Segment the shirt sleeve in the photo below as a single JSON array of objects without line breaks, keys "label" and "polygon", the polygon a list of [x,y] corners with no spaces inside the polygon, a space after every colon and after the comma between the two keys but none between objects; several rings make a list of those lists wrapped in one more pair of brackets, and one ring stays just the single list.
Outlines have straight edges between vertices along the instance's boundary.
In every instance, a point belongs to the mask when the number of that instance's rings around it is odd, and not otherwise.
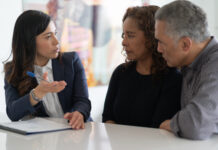
[{"label": "shirt sleeve", "polygon": [[173,132],[179,136],[190,139],[199,140],[207,139],[208,138],[215,132],[217,132],[218,114],[218,91],[217,93],[218,85],[218,74],[217,67],[213,66],[212,68],[208,67],[202,68],[202,69],[201,73],[197,75],[201,77],[200,78],[196,92],[197,93],[192,92],[193,95],[188,104],[171,119],[171,123],[170,125]]},{"label": "shirt sleeve", "polygon": [[112,120],[115,121],[115,118],[113,113],[113,109],[114,103],[117,93],[118,89],[119,81],[120,67],[122,66],[118,66],[113,73],[111,78],[110,81],[108,88],[108,91],[107,92],[105,101],[104,106],[102,117],[102,121],[105,122],[108,120]]}]

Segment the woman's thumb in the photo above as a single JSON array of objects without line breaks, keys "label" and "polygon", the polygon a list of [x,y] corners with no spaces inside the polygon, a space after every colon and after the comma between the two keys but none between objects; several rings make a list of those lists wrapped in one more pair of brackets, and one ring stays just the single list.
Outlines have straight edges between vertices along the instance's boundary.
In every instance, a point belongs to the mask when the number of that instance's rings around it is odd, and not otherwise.
[{"label": "woman's thumb", "polygon": [[48,72],[45,72],[43,75],[43,79],[47,81],[48,81]]}]

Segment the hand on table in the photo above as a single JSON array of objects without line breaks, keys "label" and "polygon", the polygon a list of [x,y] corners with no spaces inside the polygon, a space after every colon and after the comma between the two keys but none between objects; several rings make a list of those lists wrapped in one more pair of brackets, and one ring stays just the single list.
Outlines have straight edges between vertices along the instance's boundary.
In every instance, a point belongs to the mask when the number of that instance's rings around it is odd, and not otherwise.
[{"label": "hand on table", "polygon": [[64,116],[65,119],[69,120],[69,125],[74,129],[84,129],[85,125],[84,124],[84,119],[83,115],[79,112],[77,111],[73,111],[75,112],[68,113],[67,112]]},{"label": "hand on table", "polygon": [[166,120],[161,123],[159,128],[162,129],[169,130],[167,131],[172,131],[170,127],[170,120]]}]

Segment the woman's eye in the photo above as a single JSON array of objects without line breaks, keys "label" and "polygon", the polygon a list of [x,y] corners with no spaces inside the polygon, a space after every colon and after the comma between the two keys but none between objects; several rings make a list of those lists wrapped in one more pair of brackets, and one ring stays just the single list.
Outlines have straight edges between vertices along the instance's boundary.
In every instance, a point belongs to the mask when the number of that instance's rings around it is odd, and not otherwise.
[{"label": "woman's eye", "polygon": [[134,35],[128,35],[130,34],[125,35],[123,32],[121,36],[124,40],[125,37],[130,38],[134,38],[136,36]]},{"label": "woman's eye", "polygon": [[49,35],[45,37],[48,39],[51,38],[51,35]]},{"label": "woman's eye", "polygon": [[128,35],[128,38],[133,38],[135,36],[131,35]]}]

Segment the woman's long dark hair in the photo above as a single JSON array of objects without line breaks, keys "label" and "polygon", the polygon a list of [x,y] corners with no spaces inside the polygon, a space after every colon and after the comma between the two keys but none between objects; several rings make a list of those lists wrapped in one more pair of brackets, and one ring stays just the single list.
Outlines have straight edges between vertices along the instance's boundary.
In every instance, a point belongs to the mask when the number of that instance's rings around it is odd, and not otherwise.
[{"label": "woman's long dark hair", "polygon": [[[137,7],[132,7],[128,8],[122,20],[124,24],[124,22],[126,18],[130,17],[134,19],[135,19],[139,29],[143,31],[146,39],[145,47],[146,45],[147,50],[151,52],[152,60],[151,73],[155,75],[156,76],[158,76],[164,72],[162,71],[165,71],[167,67],[166,61],[162,58],[162,56],[157,50],[158,43],[156,39],[155,38],[155,21],[154,17],[156,12],[159,8],[158,6],[154,6],[150,5],[151,6],[144,6],[140,7],[136,6]],[[126,62],[125,66],[129,66],[130,63],[131,65],[133,61],[129,61],[126,57],[125,63]]]},{"label": "woman's long dark hair", "polygon": [[34,62],[36,54],[36,36],[45,31],[47,27],[51,20],[50,16],[40,11],[33,10],[29,10],[24,12],[20,15],[16,21],[13,34],[12,43],[12,57],[13,55],[12,61],[7,62],[4,66],[5,78],[7,82],[8,82],[17,89],[20,95],[21,96],[26,95],[25,94],[37,85],[37,83],[31,78],[26,75],[26,71],[34,71]]}]

